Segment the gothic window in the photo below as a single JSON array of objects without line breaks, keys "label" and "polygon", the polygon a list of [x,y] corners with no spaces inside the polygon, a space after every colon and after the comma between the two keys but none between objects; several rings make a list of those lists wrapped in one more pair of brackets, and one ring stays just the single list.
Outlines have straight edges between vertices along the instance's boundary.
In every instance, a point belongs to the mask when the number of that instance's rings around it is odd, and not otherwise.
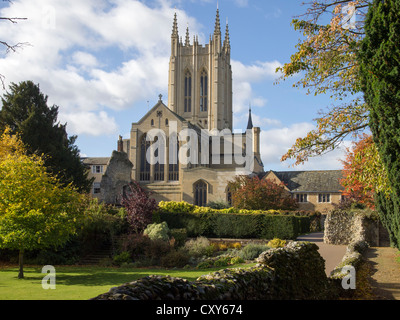
[{"label": "gothic window", "polygon": [[168,119],[165,119],[165,125],[168,126],[169,124],[169,123]]},{"label": "gothic window", "polygon": [[208,102],[208,76],[206,71],[204,69],[201,73],[200,82],[200,112],[206,112],[208,109],[207,100]]},{"label": "gothic window", "polygon": [[226,190],[227,198],[227,202],[230,207],[231,207],[233,202],[232,201],[232,193],[230,188],[228,186]]},{"label": "gothic window", "polygon": [[150,181],[150,163],[147,161],[146,156],[147,151],[151,144],[150,141],[146,141],[146,135],[143,135],[142,140],[141,138],[140,155],[140,181]]},{"label": "gothic window", "polygon": [[194,204],[198,206],[205,206],[207,203],[207,184],[202,180],[201,180],[194,184]]},{"label": "gothic window", "polygon": [[179,143],[177,137],[176,139],[176,144],[172,146],[170,146],[170,151],[172,155],[172,159],[170,159],[169,166],[169,181],[179,181],[179,161],[178,157],[179,153]]},{"label": "gothic window", "polygon": [[[154,171],[154,180],[157,181],[163,181],[164,179],[164,164],[160,164],[161,159],[160,161],[159,161],[155,164]],[[154,156],[157,157],[159,152],[158,148],[157,148],[154,153]],[[158,137],[155,137],[154,144],[158,139]]]},{"label": "gothic window", "polygon": [[191,108],[192,92],[192,79],[191,75],[189,71],[186,71],[185,74],[184,93],[184,112],[191,112]]},{"label": "gothic window", "polygon": [[152,118],[151,122],[151,126],[154,126],[154,120]]}]

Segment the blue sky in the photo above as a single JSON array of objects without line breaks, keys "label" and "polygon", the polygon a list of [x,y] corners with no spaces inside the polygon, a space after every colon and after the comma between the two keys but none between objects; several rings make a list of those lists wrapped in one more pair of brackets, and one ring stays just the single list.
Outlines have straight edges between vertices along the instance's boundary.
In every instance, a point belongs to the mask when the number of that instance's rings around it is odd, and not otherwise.
[{"label": "blue sky", "polygon": [[[158,100],[158,95],[163,93],[163,101],[167,103],[168,67],[173,16],[177,12],[179,33],[183,37],[188,24],[191,38],[198,34],[200,44],[206,44],[213,32],[217,5],[217,0],[158,0],[146,1],[124,0],[93,0],[79,1],[43,0],[39,1],[13,0],[12,3],[0,2],[1,17],[27,17],[16,24],[1,20],[0,39],[9,43],[30,43],[15,52],[0,52],[0,73],[5,77],[6,89],[10,83],[31,80],[39,84],[42,92],[49,96],[49,103],[59,105],[59,120],[67,125],[68,135],[78,135],[77,144],[83,156],[110,156],[117,144],[118,134],[128,138],[132,122],[137,122]],[[341,169],[341,163],[337,160],[343,156],[343,150],[338,150],[325,156],[312,159],[303,166],[290,167],[291,162],[280,163],[280,158],[299,136],[303,136],[312,129],[319,110],[324,109],[332,103],[327,97],[307,95],[305,90],[291,87],[295,79],[275,84],[279,75],[275,73],[276,67],[289,61],[301,36],[291,25],[292,18],[306,11],[300,0],[218,0],[222,31],[228,19],[230,33],[233,76],[234,129],[245,129],[247,122],[248,108],[251,103],[254,124],[262,128],[261,149],[265,170],[298,170]]]}]

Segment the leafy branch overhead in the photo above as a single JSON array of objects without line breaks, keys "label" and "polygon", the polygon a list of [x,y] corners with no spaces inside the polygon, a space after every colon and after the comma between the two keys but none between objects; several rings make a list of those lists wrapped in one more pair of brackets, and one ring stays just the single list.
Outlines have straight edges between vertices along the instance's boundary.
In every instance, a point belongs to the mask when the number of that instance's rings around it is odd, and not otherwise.
[{"label": "leafy branch overhead", "polygon": [[[298,138],[295,143],[280,160],[295,159],[295,165],[303,163],[311,157],[321,155],[335,149],[348,137],[355,139],[362,131],[368,127],[368,109],[362,97],[360,81],[358,76],[359,66],[357,59],[357,53],[364,35],[364,21],[370,0],[344,1],[337,0],[319,1],[315,0],[308,4],[308,8],[305,14],[292,21],[295,30],[302,32],[304,37],[296,46],[297,51],[291,57],[291,61],[276,69],[283,74],[278,81],[283,81],[297,74],[301,74],[301,78],[293,86],[307,89],[307,93],[316,95],[329,94],[334,103],[319,114],[316,120],[316,128],[311,131],[304,137]],[[355,9],[356,18],[352,27],[346,27],[349,22],[349,16],[347,9]],[[326,25],[321,22],[330,20]]]}]

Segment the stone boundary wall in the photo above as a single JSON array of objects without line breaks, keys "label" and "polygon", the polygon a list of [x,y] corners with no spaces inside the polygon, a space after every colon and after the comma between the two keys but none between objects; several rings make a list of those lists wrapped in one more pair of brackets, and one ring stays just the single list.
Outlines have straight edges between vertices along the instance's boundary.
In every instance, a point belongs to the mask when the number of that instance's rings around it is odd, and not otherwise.
[{"label": "stone boundary wall", "polygon": [[353,267],[356,273],[356,277],[364,260],[363,253],[367,250],[369,246],[375,246],[379,245],[379,221],[369,218],[363,212],[348,212],[339,210],[335,210],[328,214],[325,224],[324,243],[347,245],[346,252],[342,260],[331,273],[329,277],[333,288],[340,297],[351,297],[355,290],[343,289],[342,283],[343,279],[349,275],[349,269],[343,267]]},{"label": "stone boundary wall", "polygon": [[324,226],[324,243],[338,245],[347,245],[359,241],[366,241],[371,246],[379,246],[379,221],[374,219],[369,218],[361,211],[354,211],[334,210],[327,214]]},{"label": "stone boundary wall", "polygon": [[124,284],[96,297],[90,300],[154,300],[158,299],[165,300],[276,300],[280,299],[323,300],[334,298],[334,292],[325,272],[325,262],[318,252],[317,245],[307,242],[291,242],[286,247],[271,249],[262,253],[257,259],[257,265],[250,268],[225,269],[203,276],[192,282],[183,279],[166,276],[149,276],[130,283]]}]

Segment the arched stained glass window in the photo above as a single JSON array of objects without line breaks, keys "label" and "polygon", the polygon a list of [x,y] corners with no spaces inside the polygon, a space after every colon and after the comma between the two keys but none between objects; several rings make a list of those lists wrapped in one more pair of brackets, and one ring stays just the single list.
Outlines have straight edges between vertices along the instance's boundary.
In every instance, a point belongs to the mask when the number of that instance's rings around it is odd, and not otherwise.
[{"label": "arched stained glass window", "polygon": [[169,151],[171,155],[168,156],[170,156],[169,161],[169,175],[168,179],[171,181],[179,181],[179,142],[177,137],[173,138],[174,137],[171,137],[172,141],[177,141],[174,143],[172,142],[170,145],[170,149]]},{"label": "arched stained glass window", "polygon": [[184,93],[184,112],[191,112],[191,108],[192,92],[192,77],[189,71],[186,71],[185,74]]},{"label": "arched stained glass window", "polygon": [[146,156],[147,151],[151,144],[151,142],[146,140],[146,135],[143,135],[142,140],[141,138],[140,153],[140,181],[150,181],[150,163],[147,161]]},{"label": "arched stained glass window", "polygon": [[201,73],[200,80],[200,112],[206,112],[208,109],[208,102],[207,104],[208,98],[208,76],[206,71],[204,69]]}]

